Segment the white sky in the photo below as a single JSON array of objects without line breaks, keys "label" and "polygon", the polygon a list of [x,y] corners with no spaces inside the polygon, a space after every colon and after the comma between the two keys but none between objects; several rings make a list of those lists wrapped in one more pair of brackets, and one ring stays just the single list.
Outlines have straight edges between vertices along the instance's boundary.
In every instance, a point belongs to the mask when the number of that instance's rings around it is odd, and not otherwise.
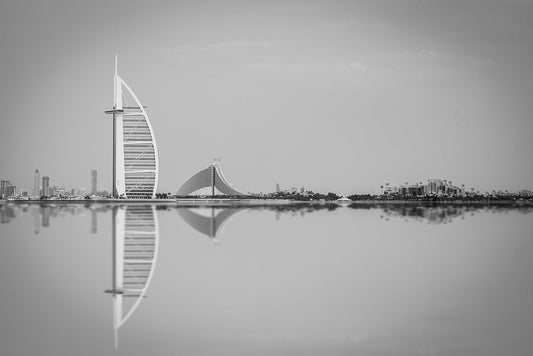
[{"label": "white sky", "polygon": [[284,188],[303,185],[314,191],[349,193],[378,192],[382,183],[400,184],[441,178],[481,190],[533,188],[533,170],[531,161],[533,128],[533,1],[450,0],[332,1],[3,1],[0,5],[0,151],[0,177],[31,191],[34,168],[51,177],[51,184],[90,188],[90,169],[98,169],[99,189],[111,188],[111,118],[102,113],[112,105],[112,82],[114,54],[119,53],[119,73],[147,107],[158,143],[160,159],[160,191],[175,192],[189,176],[221,157],[225,174],[241,191],[274,191],[276,182]]}]

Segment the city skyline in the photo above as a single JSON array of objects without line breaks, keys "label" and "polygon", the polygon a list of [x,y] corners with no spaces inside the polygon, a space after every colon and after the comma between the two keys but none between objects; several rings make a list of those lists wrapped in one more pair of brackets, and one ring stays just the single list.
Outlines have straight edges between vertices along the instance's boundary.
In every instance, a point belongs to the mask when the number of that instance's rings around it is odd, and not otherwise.
[{"label": "city skyline", "polygon": [[[401,0],[393,2],[348,1],[192,3],[162,1],[155,5],[143,1],[78,3],[62,1],[20,3],[6,0],[0,12],[0,51],[3,57],[0,66],[0,104],[3,109],[0,150],[11,153],[1,157],[2,177],[31,192],[35,167],[54,179],[57,185],[88,186],[87,171],[97,169],[102,190],[109,190],[112,172],[109,151],[112,146],[111,119],[101,112],[110,106],[113,55],[120,54],[122,73],[149,108],[160,153],[160,192],[175,192],[202,163],[222,156],[226,172],[242,191],[271,191],[276,181],[286,186],[305,185],[309,190],[348,193],[378,192],[385,181],[395,184],[442,177],[483,191],[532,189],[533,170],[530,164],[533,104],[528,96],[532,90],[533,26],[529,20],[533,5],[525,1],[469,1],[449,3]],[[143,13],[143,20],[136,28],[127,25]],[[120,8],[126,16],[119,18],[111,15]]]}]

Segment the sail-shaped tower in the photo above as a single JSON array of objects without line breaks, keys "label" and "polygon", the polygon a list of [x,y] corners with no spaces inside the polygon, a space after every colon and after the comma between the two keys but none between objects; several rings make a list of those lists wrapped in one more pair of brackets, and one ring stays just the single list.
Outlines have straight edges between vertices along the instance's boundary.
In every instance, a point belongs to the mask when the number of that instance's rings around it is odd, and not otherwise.
[{"label": "sail-shaped tower", "polygon": [[155,198],[158,180],[158,156],[157,147],[151,124],[145,109],[135,94],[122,78],[118,74],[117,58],[115,58],[114,91],[114,102],[113,109],[105,112],[113,115],[113,197],[118,198]]}]

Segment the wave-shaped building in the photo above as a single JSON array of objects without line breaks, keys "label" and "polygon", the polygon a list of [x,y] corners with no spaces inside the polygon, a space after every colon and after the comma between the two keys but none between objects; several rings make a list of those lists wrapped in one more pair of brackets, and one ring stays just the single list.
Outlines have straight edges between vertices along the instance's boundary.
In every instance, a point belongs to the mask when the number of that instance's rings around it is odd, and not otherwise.
[{"label": "wave-shaped building", "polygon": [[154,198],[157,188],[159,169],[157,147],[152,127],[145,109],[135,94],[122,78],[118,74],[117,59],[115,63],[114,86],[114,104],[113,109],[105,112],[113,115],[113,197],[144,199]]},{"label": "wave-shaped building", "polygon": [[217,195],[240,196],[246,196],[247,194],[239,190],[232,185],[224,175],[222,171],[220,162],[217,161],[206,168],[198,172],[188,179],[177,191],[176,195],[180,196],[193,195],[209,195],[213,196]]}]

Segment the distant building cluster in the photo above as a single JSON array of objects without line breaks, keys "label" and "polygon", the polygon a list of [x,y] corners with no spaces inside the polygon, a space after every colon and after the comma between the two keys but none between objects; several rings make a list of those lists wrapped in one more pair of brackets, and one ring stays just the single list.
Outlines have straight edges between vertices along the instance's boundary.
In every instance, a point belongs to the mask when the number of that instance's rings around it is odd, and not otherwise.
[{"label": "distant building cluster", "polygon": [[276,186],[276,193],[293,194],[297,194],[306,195],[305,187],[304,186],[298,187],[293,187],[286,189],[282,189],[279,183],[277,183]]},{"label": "distant building cluster", "polygon": [[[0,180],[0,199],[18,199],[22,200],[39,199],[54,199],[58,198],[77,199],[83,199],[86,195],[86,188],[72,188],[68,189],[63,186],[52,185],[51,180],[49,176],[41,176],[40,170],[36,169],[33,176],[33,186],[31,192],[27,190],[21,189],[18,190],[16,185],[7,180]],[[90,193],[92,197],[108,197],[109,193],[105,191],[98,192],[97,187],[97,170],[91,170],[90,177],[91,189]]]},{"label": "distant building cluster", "polygon": [[429,179],[426,183],[420,182],[413,184],[408,184],[407,181],[404,185],[396,186],[390,186],[389,183],[382,187],[382,195],[412,196],[424,196],[428,195],[433,196],[464,196],[468,193],[465,190],[464,185],[458,186],[453,185],[452,181],[440,179]]},{"label": "distant building cluster", "polygon": [[85,188],[74,188],[68,189],[61,186],[51,185],[49,176],[40,176],[40,172],[37,168],[34,173],[34,182],[32,198],[52,198],[56,197],[69,198],[74,198],[83,197],[85,194]]}]

